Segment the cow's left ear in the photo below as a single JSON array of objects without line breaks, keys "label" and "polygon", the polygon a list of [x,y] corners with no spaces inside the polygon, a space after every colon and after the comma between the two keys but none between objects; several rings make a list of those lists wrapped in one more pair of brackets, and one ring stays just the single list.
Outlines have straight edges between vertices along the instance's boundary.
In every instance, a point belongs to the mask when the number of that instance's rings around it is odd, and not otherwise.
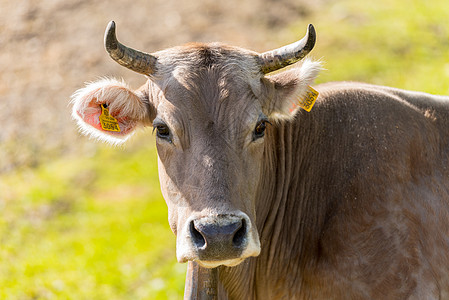
[{"label": "cow's left ear", "polygon": [[75,92],[72,96],[72,116],[77,122],[82,133],[93,137],[96,139],[115,144],[119,144],[123,142],[140,126],[150,125],[155,114],[152,105],[150,105],[148,97],[148,82],[139,89],[134,91],[129,88],[124,82],[113,79],[105,79],[89,84],[85,87]]},{"label": "cow's left ear", "polygon": [[267,76],[262,79],[262,82],[265,87],[266,94],[264,98],[263,104],[264,109],[269,117],[276,120],[289,119],[293,118],[300,108],[298,103],[303,102],[306,98],[311,96],[310,93],[313,92],[310,88],[318,74],[322,70],[322,66],[321,62],[314,61],[307,59],[302,62],[301,66],[273,75]]}]

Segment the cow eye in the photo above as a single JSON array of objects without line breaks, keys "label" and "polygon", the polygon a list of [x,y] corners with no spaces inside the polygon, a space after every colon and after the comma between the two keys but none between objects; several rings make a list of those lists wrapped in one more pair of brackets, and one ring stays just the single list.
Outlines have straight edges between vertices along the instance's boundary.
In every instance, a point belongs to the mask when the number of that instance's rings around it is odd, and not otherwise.
[{"label": "cow eye", "polygon": [[166,139],[170,137],[170,132],[167,126],[165,125],[158,125],[157,127],[156,125],[157,135],[158,137]]},{"label": "cow eye", "polygon": [[253,140],[256,140],[263,137],[265,134],[265,132],[267,124],[272,124],[267,120],[260,120],[257,124],[254,130],[253,135]]},{"label": "cow eye", "polygon": [[171,136],[169,127],[164,123],[162,122],[153,122],[153,133],[155,129],[156,131],[156,136],[160,138],[168,141],[171,142]]}]

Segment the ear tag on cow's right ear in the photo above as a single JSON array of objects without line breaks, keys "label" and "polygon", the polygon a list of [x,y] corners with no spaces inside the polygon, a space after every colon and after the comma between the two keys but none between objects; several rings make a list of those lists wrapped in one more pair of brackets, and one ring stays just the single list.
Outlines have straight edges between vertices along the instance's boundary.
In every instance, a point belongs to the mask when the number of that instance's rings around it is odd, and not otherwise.
[{"label": "ear tag on cow's right ear", "polygon": [[310,86],[308,86],[308,90],[304,98],[299,99],[297,104],[302,108],[308,112],[310,112],[313,106],[314,105],[319,94],[317,91]]},{"label": "ear tag on cow's right ear", "polygon": [[117,120],[109,114],[109,111],[106,104],[101,104],[102,113],[99,117],[99,119],[102,129],[108,131],[120,132],[121,131]]}]

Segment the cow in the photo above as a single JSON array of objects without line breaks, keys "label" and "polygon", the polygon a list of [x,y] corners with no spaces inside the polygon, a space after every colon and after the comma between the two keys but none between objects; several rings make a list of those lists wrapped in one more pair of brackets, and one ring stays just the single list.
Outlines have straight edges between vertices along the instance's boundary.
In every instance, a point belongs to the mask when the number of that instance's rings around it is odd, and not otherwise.
[{"label": "cow", "polygon": [[156,132],[159,177],[162,193],[168,208],[170,228],[176,236],[176,255],[179,262],[193,262],[202,270],[216,270],[217,297],[221,299],[449,299],[449,97],[352,82],[337,82],[312,85],[322,68],[321,63],[304,57],[313,49],[316,39],[314,27],[310,24],[305,37],[293,44],[262,53],[216,43],[193,43],[149,54],[125,46],[116,39],[115,22],[110,22],[105,34],[105,47],[111,57],[122,66],[146,76],[148,80],[140,89],[133,90],[122,81],[105,79],[87,85],[72,95],[73,115],[83,133],[113,144],[124,142],[138,127],[152,126]]}]

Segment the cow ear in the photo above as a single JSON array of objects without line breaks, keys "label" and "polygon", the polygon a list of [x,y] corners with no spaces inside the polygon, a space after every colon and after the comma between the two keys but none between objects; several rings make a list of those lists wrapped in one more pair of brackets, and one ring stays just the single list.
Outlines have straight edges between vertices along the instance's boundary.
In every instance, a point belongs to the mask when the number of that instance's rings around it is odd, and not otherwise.
[{"label": "cow ear", "polygon": [[148,83],[136,91],[131,90],[124,82],[113,79],[105,79],[89,84],[72,94],[72,116],[77,122],[81,132],[94,138],[100,140],[115,144],[123,143],[138,127],[151,124],[150,118],[154,113],[148,99]]},{"label": "cow ear", "polygon": [[298,103],[303,102],[306,97],[309,97],[312,90],[310,86],[314,81],[318,74],[322,69],[321,63],[307,59],[303,61],[300,67],[294,68],[271,76],[267,76],[262,79],[266,89],[266,94],[265,101],[263,104],[265,110],[270,118],[280,120],[293,118],[300,108]]}]

